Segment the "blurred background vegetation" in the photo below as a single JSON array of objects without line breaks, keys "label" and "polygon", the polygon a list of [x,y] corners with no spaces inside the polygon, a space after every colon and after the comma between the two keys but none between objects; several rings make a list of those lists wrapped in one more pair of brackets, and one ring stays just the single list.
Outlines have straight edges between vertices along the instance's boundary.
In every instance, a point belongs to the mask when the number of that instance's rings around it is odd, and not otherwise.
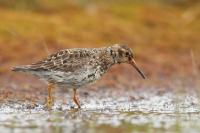
[{"label": "blurred background vegetation", "polygon": [[[114,132],[131,132],[135,131],[144,132],[155,132],[151,127],[155,126],[156,131],[164,130],[176,119],[175,125],[171,126],[176,132],[199,131],[199,112],[200,106],[198,106],[200,94],[199,90],[200,50],[200,0],[0,0],[0,100],[1,104],[0,109],[1,115],[0,124],[0,128],[5,130],[6,127],[11,132],[18,131],[39,131],[36,129],[49,130],[54,129],[54,132],[70,131],[73,132],[95,131],[99,132],[103,131]],[[11,67],[18,65],[27,64],[37,61],[60,49],[82,47],[102,47],[111,45],[116,43],[126,44],[132,48],[135,55],[135,59],[148,78],[147,80],[141,80],[132,67],[128,65],[116,65],[99,81],[94,85],[87,87],[99,91],[86,90],[80,95],[85,98],[85,102],[98,110],[90,111],[73,112],[55,113],[52,118],[48,115],[33,115],[30,109],[34,109],[44,103],[47,95],[46,85],[35,78],[28,77],[25,75],[11,72]],[[65,105],[70,106],[70,93],[62,93],[58,95],[59,106]],[[109,88],[117,89],[123,89],[124,93],[120,92],[109,95]],[[119,104],[119,106],[124,105],[124,111],[118,110],[118,101],[123,103],[123,98],[125,100],[124,104]],[[172,96],[166,92],[160,89],[173,90],[176,96]],[[192,90],[197,88],[194,95],[192,93],[184,94],[185,89]],[[6,111],[13,108],[15,110],[16,116]],[[154,88],[158,90],[155,94],[148,93]],[[108,122],[114,120],[114,127],[109,126]],[[138,89],[142,89],[140,91],[126,91],[129,89]],[[98,109],[102,102],[105,110]],[[122,123],[117,127],[116,125],[118,118]],[[54,121],[64,127],[54,126]],[[191,121],[190,128],[184,121]],[[104,98],[108,99],[108,104],[104,104]],[[175,110],[175,115],[167,112]],[[33,114],[37,113],[42,113],[35,110]],[[82,125],[88,125],[84,129]],[[181,110],[187,111],[183,114]],[[28,108],[28,115],[25,113]],[[190,130],[184,130],[189,127]],[[47,124],[46,128],[42,127]],[[197,105],[199,109],[195,109]],[[130,107],[133,111],[129,111]],[[144,112],[139,109],[145,110]]]},{"label": "blurred background vegetation", "polygon": [[126,44],[133,48],[136,56],[136,59],[141,65],[149,76],[158,76],[163,75],[165,76],[181,74],[186,75],[194,74],[194,66],[198,71],[200,63],[197,60],[199,56],[200,48],[200,4],[199,0],[108,0],[58,0],[54,1],[46,0],[0,0],[0,66],[1,64],[0,73],[1,75],[8,74],[11,66],[22,64],[29,64],[37,60],[46,56],[49,52],[51,53],[63,48],[86,47],[98,47],[111,45],[117,43]]}]

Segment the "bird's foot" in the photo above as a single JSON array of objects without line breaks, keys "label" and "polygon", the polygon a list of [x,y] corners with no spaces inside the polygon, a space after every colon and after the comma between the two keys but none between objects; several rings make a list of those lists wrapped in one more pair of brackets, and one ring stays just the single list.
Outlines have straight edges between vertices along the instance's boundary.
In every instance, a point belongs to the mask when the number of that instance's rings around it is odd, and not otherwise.
[{"label": "bird's foot", "polygon": [[81,109],[80,103],[78,99],[76,98],[78,97],[74,97],[73,100],[78,107],[78,109]]},{"label": "bird's foot", "polygon": [[81,109],[80,103],[77,96],[76,89],[73,89],[73,94],[74,92],[73,99],[74,103],[78,106],[78,109]]},{"label": "bird's foot", "polygon": [[46,100],[45,106],[47,109],[51,109],[54,103],[54,98],[51,97],[50,99],[49,96]]},{"label": "bird's foot", "polygon": [[54,101],[54,99],[52,95],[52,89],[54,88],[54,84],[53,83],[49,83],[48,86],[47,90],[48,88],[48,97],[47,97],[45,106],[49,109],[51,109],[53,105]]}]

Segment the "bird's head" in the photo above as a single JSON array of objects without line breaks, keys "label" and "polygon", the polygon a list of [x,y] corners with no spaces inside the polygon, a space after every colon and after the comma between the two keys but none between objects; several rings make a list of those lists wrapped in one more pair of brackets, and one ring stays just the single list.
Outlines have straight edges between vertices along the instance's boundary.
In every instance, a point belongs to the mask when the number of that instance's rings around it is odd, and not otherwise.
[{"label": "bird's head", "polygon": [[142,77],[143,78],[145,79],[146,78],[142,71],[139,68],[133,58],[134,57],[133,54],[132,49],[125,45],[121,45],[117,44],[110,47],[110,54],[112,57],[115,63],[127,63],[132,65]]}]

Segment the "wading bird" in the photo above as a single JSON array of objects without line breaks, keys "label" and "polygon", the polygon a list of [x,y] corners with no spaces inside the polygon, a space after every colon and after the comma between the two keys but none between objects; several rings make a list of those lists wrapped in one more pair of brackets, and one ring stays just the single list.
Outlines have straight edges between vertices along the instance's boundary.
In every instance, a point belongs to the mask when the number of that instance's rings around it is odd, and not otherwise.
[{"label": "wading bird", "polygon": [[97,80],[101,78],[104,73],[112,66],[116,64],[125,63],[131,64],[139,73],[145,80],[145,76],[141,70],[137,66],[133,58],[133,54],[132,50],[128,47],[124,45],[119,45],[117,44],[109,47],[95,48],[81,48],[67,49],[61,50],[53,54],[42,60],[32,64],[31,65],[17,66],[12,69],[13,71],[22,72],[28,73],[36,76],[48,82],[48,95],[46,103],[47,107],[51,107],[53,103],[53,100],[51,92],[55,84],[59,85],[63,85],[68,88],[72,88],[74,93],[73,100],[80,109],[81,107],[77,95],[76,91],[83,86],[92,83]]}]

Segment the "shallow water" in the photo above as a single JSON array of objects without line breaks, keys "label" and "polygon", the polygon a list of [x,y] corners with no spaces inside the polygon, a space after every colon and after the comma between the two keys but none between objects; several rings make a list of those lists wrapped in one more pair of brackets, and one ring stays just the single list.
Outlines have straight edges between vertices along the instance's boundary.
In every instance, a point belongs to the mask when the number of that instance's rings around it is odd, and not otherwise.
[{"label": "shallow water", "polygon": [[5,133],[10,132],[14,133],[29,132],[39,133],[43,132],[58,133],[66,132],[70,133],[95,132],[99,133],[110,132],[144,132],[168,132],[195,133],[200,131],[200,112],[199,99],[197,93],[194,91],[190,91],[179,93],[172,91],[167,91],[160,89],[139,89],[135,90],[127,90],[129,91],[121,90],[106,90],[92,91],[86,95],[81,94],[80,97],[82,106],[81,110],[74,109],[74,106],[70,99],[72,99],[67,94],[66,98],[69,104],[64,104],[62,100],[59,99],[60,95],[58,92],[56,95],[56,100],[52,110],[46,110],[41,102],[33,106],[31,106],[29,102],[5,102],[0,104],[0,131]]}]

